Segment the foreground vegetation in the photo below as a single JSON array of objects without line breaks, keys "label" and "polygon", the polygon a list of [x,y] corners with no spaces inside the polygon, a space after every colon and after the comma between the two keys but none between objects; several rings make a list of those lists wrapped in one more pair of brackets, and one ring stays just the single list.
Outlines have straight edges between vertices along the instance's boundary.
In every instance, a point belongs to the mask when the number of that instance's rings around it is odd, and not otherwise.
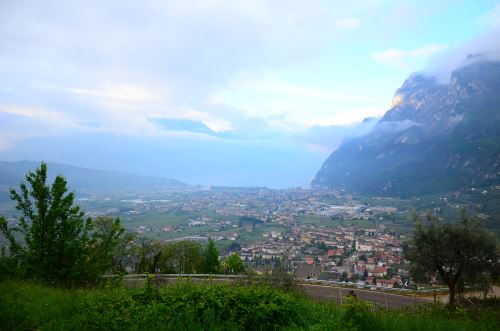
[{"label": "foreground vegetation", "polygon": [[119,287],[109,287],[97,289],[78,289],[56,288],[29,282],[8,281],[0,284],[0,330],[40,329],[45,330],[83,329],[88,330],[136,330],[140,329],[163,330],[434,330],[498,330],[500,326],[498,308],[482,309],[478,312],[462,310],[452,313],[440,306],[425,306],[415,312],[401,312],[378,310],[365,303],[352,300],[342,306],[326,303],[318,303],[295,292],[285,292],[279,289],[264,285],[193,285],[185,283],[157,288],[150,282],[143,288],[129,290]]},{"label": "foreground vegetation", "polygon": [[104,272],[112,268],[113,264],[113,253],[123,232],[119,219],[114,219],[103,217],[92,220],[78,206],[74,205],[75,193],[68,191],[66,180],[61,176],[57,176],[52,184],[47,184],[47,165],[43,162],[40,167],[26,175],[26,183],[22,182],[19,189],[10,189],[11,199],[16,202],[16,208],[22,215],[17,222],[10,223],[0,215],[0,234],[8,241],[9,246],[0,245],[0,279],[10,277],[41,279],[46,281],[71,284],[96,282]]},{"label": "foreground vegetation", "polygon": [[[10,246],[0,246],[0,289],[0,330],[28,330],[32,329],[53,330],[136,330],[141,329],[164,330],[366,330],[500,330],[500,316],[498,307],[466,309],[455,309],[455,292],[470,284],[481,284],[486,294],[491,282],[498,278],[500,267],[496,240],[475,220],[463,218],[461,224],[452,225],[430,216],[426,225],[417,218],[416,235],[411,243],[409,256],[416,275],[441,277],[450,288],[450,309],[434,305],[403,312],[381,310],[350,297],[343,306],[316,302],[293,291],[293,276],[284,270],[276,269],[268,281],[248,281],[244,284],[222,285],[194,285],[185,282],[159,288],[148,278],[144,288],[129,290],[115,284],[100,287],[105,273],[124,273],[124,264],[132,255],[135,272],[166,273],[219,273],[236,274],[245,272],[245,267],[239,256],[234,253],[221,263],[215,243],[210,239],[204,250],[199,243],[184,241],[167,244],[142,240],[137,253],[132,244],[134,239],[125,235],[119,220],[105,217],[90,219],[74,203],[74,193],[68,192],[66,180],[58,175],[52,185],[47,184],[47,166],[42,163],[41,167],[29,173],[18,191],[11,189],[10,194],[22,216],[17,222],[9,222],[0,215],[0,233]],[[273,280],[273,275],[280,281],[278,286]],[[277,271],[283,272],[283,277],[278,277]]]}]

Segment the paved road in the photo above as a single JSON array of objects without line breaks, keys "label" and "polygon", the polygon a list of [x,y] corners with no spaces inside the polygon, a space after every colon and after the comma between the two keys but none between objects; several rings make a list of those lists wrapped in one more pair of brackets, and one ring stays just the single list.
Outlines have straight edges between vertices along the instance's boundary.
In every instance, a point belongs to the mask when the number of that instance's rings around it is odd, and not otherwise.
[{"label": "paved road", "polygon": [[300,284],[299,287],[303,290],[305,294],[309,295],[319,300],[332,301],[343,304],[348,293],[352,290],[359,299],[366,300],[381,306],[391,309],[396,309],[420,303],[432,302],[432,298],[413,297],[387,293],[376,291],[345,288],[320,285],[316,285]]}]

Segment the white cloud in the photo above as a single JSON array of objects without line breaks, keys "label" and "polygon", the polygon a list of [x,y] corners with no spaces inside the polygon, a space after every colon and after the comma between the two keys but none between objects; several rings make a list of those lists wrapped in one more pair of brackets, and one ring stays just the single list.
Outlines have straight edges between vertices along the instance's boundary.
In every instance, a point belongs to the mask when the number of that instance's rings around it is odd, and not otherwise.
[{"label": "white cloud", "polygon": [[72,101],[86,105],[81,112],[74,112],[74,116],[79,118],[82,123],[91,121],[98,130],[124,134],[164,135],[151,120],[162,118],[185,119],[202,122],[215,132],[227,131],[232,129],[231,124],[228,120],[191,107],[181,107],[169,104],[168,92],[158,87],[121,82],[123,83],[108,83],[102,86],[86,88],[82,87],[39,86],[38,88],[64,94],[76,98]]},{"label": "white cloud", "polygon": [[403,50],[394,48],[388,49],[384,51],[379,51],[372,53],[372,57],[376,62],[384,64],[396,66],[404,68],[409,68],[412,63],[417,60],[425,59],[447,49],[448,45],[432,44],[420,48],[409,50]]},{"label": "white cloud", "polygon": [[[372,116],[370,107],[365,106],[376,104],[379,100],[374,99],[366,93],[360,93],[356,90],[352,92],[338,89],[296,84],[274,77],[239,77],[230,83],[228,87],[215,92],[210,99],[214,106],[221,105],[225,107],[237,110],[244,116],[263,120],[273,128],[279,130],[289,130],[300,129],[316,125],[323,125],[351,123],[361,119],[352,112],[345,112],[340,109],[350,109],[354,105],[365,105],[363,109],[370,109],[365,117]],[[352,119],[348,118],[351,113]],[[339,114],[336,118],[334,114]]]},{"label": "white cloud", "polygon": [[[12,2],[0,10],[0,32],[3,41],[0,54],[0,96],[13,104],[24,105],[27,99],[36,109],[65,114],[78,130],[101,131],[131,135],[166,135],[151,119],[160,118],[188,119],[202,122],[214,131],[274,132],[299,129],[313,125],[340,124],[355,122],[367,116],[378,115],[388,100],[379,97],[382,87],[353,83],[355,74],[341,67],[357,64],[336,57],[336,53],[360,45],[396,21],[387,18],[397,1],[364,0],[348,4],[343,1],[319,2],[255,0],[251,1],[205,0],[167,1],[145,0],[139,6],[136,1],[126,0],[60,2],[49,0],[42,2],[28,1],[22,5]],[[378,62],[405,66],[440,51],[445,45],[431,45],[413,50],[392,49],[372,54]],[[406,12],[415,13],[416,4],[407,10],[397,10],[396,16],[402,16],[399,26],[407,23]],[[346,30],[362,29],[366,34],[353,33],[346,41]],[[29,127],[20,125],[16,130],[23,131]],[[373,17],[384,24],[375,26]],[[371,67],[362,73],[370,76]],[[5,98],[14,88],[16,92]]]},{"label": "white cloud", "polygon": [[0,125],[1,130],[0,137],[0,149],[6,150],[14,147],[18,141],[39,137],[45,137],[58,136],[82,131],[82,127],[77,123],[73,117],[67,114],[55,111],[34,107],[9,104],[0,104],[0,115],[7,124]]},{"label": "white cloud", "polygon": [[478,23],[487,27],[488,28],[495,28],[499,26],[500,26],[500,4],[499,4],[493,8],[483,15],[478,19]]},{"label": "white cloud", "polygon": [[62,126],[67,125],[73,125],[73,120],[66,114],[61,112],[51,111],[34,107],[21,106],[17,105],[5,104],[0,104],[0,113],[5,113],[23,116],[46,122],[50,122],[52,121]]},{"label": "white cloud", "polygon": [[370,117],[380,117],[388,110],[384,107],[360,107],[362,108],[357,108],[341,111],[335,114],[325,118],[312,118],[308,121],[309,126],[316,125],[328,126],[333,125],[349,125],[355,123],[360,122],[364,119]]},{"label": "white cloud", "polygon": [[90,90],[86,89],[69,87],[63,89],[69,92],[80,95],[100,98],[109,102],[132,103],[143,103],[163,101],[165,99],[164,95],[160,93],[156,93],[150,88],[132,84],[120,84],[116,85],[108,84],[101,89],[97,90]]},{"label": "white cloud", "polygon": [[354,30],[358,28],[360,24],[359,20],[354,18],[341,18],[343,19],[338,19],[335,21],[335,25],[340,28],[342,29],[349,30]]},{"label": "white cloud", "polygon": [[443,82],[448,82],[450,77],[451,72],[457,68],[466,64],[471,63],[471,60],[465,60],[470,55],[481,55],[483,56],[475,59],[487,59],[491,61],[500,61],[500,24],[498,26],[492,29],[478,37],[458,45],[451,47],[445,51],[439,53],[431,58],[425,70],[427,73],[435,76]]}]

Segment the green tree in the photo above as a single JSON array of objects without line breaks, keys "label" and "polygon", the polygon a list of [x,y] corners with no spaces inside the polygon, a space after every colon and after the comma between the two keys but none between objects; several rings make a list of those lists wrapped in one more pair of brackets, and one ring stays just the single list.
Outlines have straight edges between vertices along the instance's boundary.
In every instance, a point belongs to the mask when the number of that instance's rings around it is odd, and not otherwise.
[{"label": "green tree", "polygon": [[185,241],[185,240],[167,245],[163,248],[160,261],[157,263],[160,269],[167,273],[192,274],[201,272],[203,269],[203,265],[201,247],[199,243],[191,241]]},{"label": "green tree", "polygon": [[152,263],[151,259],[152,243],[148,238],[144,237],[138,238],[138,244],[134,248],[134,252],[137,257],[137,263],[135,264],[134,271],[137,273],[142,273],[149,272],[151,268]]},{"label": "green tree", "polygon": [[3,216],[0,216],[0,232],[5,234],[6,239],[10,242],[10,247],[9,249],[4,245],[0,243],[0,280],[5,278],[9,278],[17,275],[19,271],[19,260],[12,257],[18,255],[20,248],[11,232],[8,227],[8,224],[6,220]]},{"label": "green tree", "polygon": [[224,261],[223,268],[225,274],[240,274],[244,272],[245,270],[245,266],[239,255],[235,253],[233,253]]},{"label": "green tree", "polygon": [[478,219],[468,219],[462,211],[459,223],[444,223],[438,217],[429,214],[424,222],[417,215],[413,215],[416,225],[415,234],[407,256],[412,265],[412,273],[415,277],[420,278],[436,274],[449,287],[449,305],[452,309],[455,305],[457,290],[460,284],[475,284],[480,275],[493,274],[498,268],[499,255],[495,237],[484,228]]},{"label": "green tree", "polygon": [[127,266],[133,266],[134,255],[136,251],[134,243],[136,239],[136,235],[132,233],[125,233],[121,235],[115,248],[112,258],[112,264],[110,270],[111,273],[118,274],[123,273],[127,271]]},{"label": "green tree", "polygon": [[[89,242],[89,236],[92,226],[90,218],[85,218],[83,213],[78,206],[73,205],[74,193],[68,193],[66,180],[58,175],[51,186],[46,185],[47,177],[47,165],[43,162],[40,168],[28,173],[26,177],[29,187],[23,181],[20,185],[20,193],[13,189],[9,190],[11,197],[17,204],[16,208],[24,215],[19,219],[19,225],[12,227],[2,226],[2,231],[11,243],[10,251],[12,258],[18,259],[26,274],[46,279],[65,280],[78,278],[83,274],[84,248]],[[14,237],[13,232],[19,232],[24,240],[24,245],[20,245],[9,239]]]},{"label": "green tree", "polygon": [[93,222],[93,229],[89,246],[87,246],[89,259],[86,264],[86,269],[87,277],[95,279],[106,272],[113,269],[116,260],[120,258],[117,248],[119,247],[124,230],[121,226],[119,218],[103,217],[98,217]]},{"label": "green tree", "polygon": [[220,266],[219,256],[219,252],[217,248],[213,239],[209,238],[207,246],[204,251],[203,254],[203,269],[205,273],[214,274],[218,272],[219,272]]},{"label": "green tree", "polygon": [[[109,256],[108,251],[112,250],[117,238],[121,233],[119,220],[113,221],[108,228],[98,222],[97,228],[94,227],[91,219],[85,217],[79,206],[74,206],[74,192],[68,192],[66,180],[61,176],[57,176],[51,186],[47,185],[47,165],[43,163],[33,172],[28,172],[26,179],[27,183],[21,182],[19,192],[14,189],[10,189],[10,196],[17,203],[16,207],[22,214],[15,226],[9,226],[4,218],[0,219],[0,230],[10,243],[8,258],[15,262],[16,274],[30,277],[67,282],[91,280],[104,271],[108,266],[107,261]],[[22,244],[16,241],[16,237],[22,237]]]}]

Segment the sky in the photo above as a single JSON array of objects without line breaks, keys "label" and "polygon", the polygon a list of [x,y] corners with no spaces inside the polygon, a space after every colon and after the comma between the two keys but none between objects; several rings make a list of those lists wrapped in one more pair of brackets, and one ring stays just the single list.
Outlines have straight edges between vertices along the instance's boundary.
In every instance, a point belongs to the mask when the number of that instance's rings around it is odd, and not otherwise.
[{"label": "sky", "polygon": [[335,1],[265,1],[183,0],[35,1],[0,0],[0,160],[40,160],[179,179],[190,184],[244,186],[265,186],[279,188],[308,185],[323,162],[344,138],[368,132],[376,121],[362,121],[370,117],[378,118],[388,110],[395,91],[412,72],[433,71],[445,80],[450,71],[461,63],[468,53],[499,45],[500,2],[485,0],[396,1],[382,0]]}]

